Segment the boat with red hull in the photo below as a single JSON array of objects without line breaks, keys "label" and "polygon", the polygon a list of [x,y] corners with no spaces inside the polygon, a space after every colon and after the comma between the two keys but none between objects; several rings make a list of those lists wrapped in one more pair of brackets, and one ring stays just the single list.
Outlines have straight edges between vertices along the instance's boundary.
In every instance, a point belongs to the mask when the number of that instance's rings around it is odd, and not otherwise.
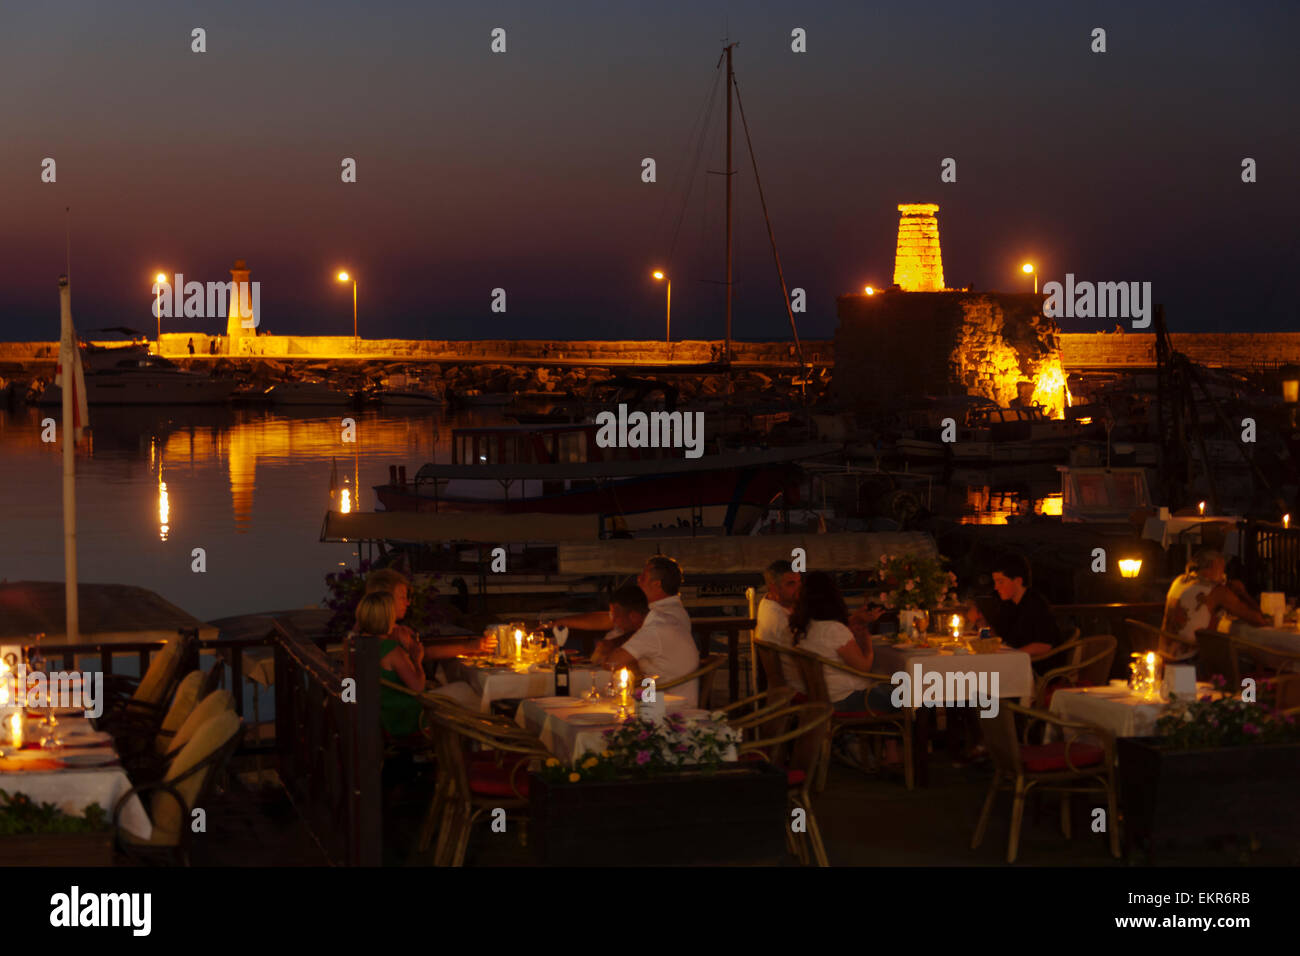
[{"label": "boat with red hull", "polygon": [[375,487],[380,502],[386,510],[427,512],[592,514],[600,516],[606,533],[666,532],[747,534],[778,497],[795,504],[802,474],[796,462],[837,451],[835,446],[824,445],[717,454],[689,460],[676,448],[600,448],[593,423],[535,428],[501,427],[454,429],[452,463],[423,465],[409,484],[393,468],[390,483]]}]

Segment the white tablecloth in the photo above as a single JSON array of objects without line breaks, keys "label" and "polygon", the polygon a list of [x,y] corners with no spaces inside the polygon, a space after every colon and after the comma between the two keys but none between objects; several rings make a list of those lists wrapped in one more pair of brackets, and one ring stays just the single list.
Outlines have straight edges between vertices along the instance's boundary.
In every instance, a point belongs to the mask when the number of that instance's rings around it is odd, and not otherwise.
[{"label": "white tablecloth", "polygon": [[[874,657],[872,672],[890,676],[901,671],[915,681],[915,667],[919,662],[923,681],[928,673],[946,674],[955,672],[996,673],[998,677],[998,698],[1027,698],[1033,695],[1033,678],[1032,663],[1029,655],[1021,651],[1006,649],[990,654],[955,654],[932,648],[898,648],[877,640],[873,642]],[[956,703],[945,698],[945,704]]]},{"label": "white tablecloth", "polygon": [[[441,668],[447,682],[464,681],[479,695],[480,709],[484,712],[490,711],[492,702],[501,699],[531,698],[553,696],[555,692],[554,669],[520,673],[508,667],[484,668],[472,666],[460,658],[442,660]],[[610,680],[609,670],[583,665],[572,665],[570,671],[570,695],[577,697],[589,691],[594,680],[599,680],[603,685]]]},{"label": "white tablecloth", "polygon": [[[1251,643],[1292,653],[1300,653],[1300,632],[1292,629],[1268,627],[1254,627],[1241,620],[1233,620],[1230,630],[1231,634]],[[1293,665],[1290,670],[1300,670]]]},{"label": "white tablecloth", "polygon": [[[66,815],[83,816],[87,806],[96,802],[110,817],[118,801],[133,785],[120,765],[98,767],[0,772],[0,787],[10,795],[22,792],[35,802],[56,804]],[[76,745],[78,736],[85,740],[95,733],[85,717],[59,717],[59,732],[68,745],[56,752],[37,750],[12,751],[7,730],[0,739],[0,749],[4,750],[6,758],[20,761],[89,755],[110,759],[116,757],[111,741],[101,742],[103,735],[96,735],[96,742]],[[151,824],[138,798],[133,796],[123,808],[120,822],[124,829],[146,841],[151,835]],[[27,740],[38,740],[40,735],[39,719],[29,719],[24,732]]]},{"label": "white tablecloth", "polygon": [[1143,538],[1160,542],[1162,548],[1166,550],[1187,532],[1192,531],[1196,541],[1200,541],[1199,526],[1209,523],[1234,525],[1224,537],[1223,553],[1229,557],[1239,554],[1239,533],[1236,527],[1239,518],[1230,516],[1183,516],[1164,519],[1152,517],[1146,519],[1143,530]]},{"label": "white tablecloth", "polygon": [[1062,689],[1054,692],[1049,709],[1051,713],[1064,719],[1083,721],[1098,725],[1117,737],[1153,736],[1156,732],[1155,723],[1167,704],[1161,699],[1148,700],[1137,695],[1112,696],[1111,688],[1096,688]]},{"label": "white tablecloth", "polygon": [[[544,699],[540,701],[535,699],[524,700],[517,711],[515,720],[518,725],[538,735],[545,747],[564,762],[575,761],[588,751],[599,753],[605,748],[604,730],[616,729],[619,725],[615,716],[618,709],[618,699],[608,699],[597,702],[588,702],[576,698],[570,705]],[[679,713],[684,717],[697,717],[707,715],[708,711],[681,708],[684,698],[678,695],[662,694],[666,714]],[[607,714],[609,719],[596,723],[576,723],[571,719],[578,715],[590,715]],[[633,711],[635,704],[629,704],[629,712]]]}]

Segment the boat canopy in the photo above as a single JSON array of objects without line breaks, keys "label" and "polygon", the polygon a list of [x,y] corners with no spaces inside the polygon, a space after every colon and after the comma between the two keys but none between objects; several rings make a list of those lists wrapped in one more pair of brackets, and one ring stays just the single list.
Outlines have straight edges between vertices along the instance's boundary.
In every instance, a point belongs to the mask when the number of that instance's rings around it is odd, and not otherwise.
[{"label": "boat canopy", "polygon": [[790,560],[793,549],[803,548],[809,568],[836,571],[869,570],[878,568],[882,554],[914,554],[937,558],[938,550],[932,535],[922,532],[885,532],[881,533],[852,533],[755,535],[614,539],[591,542],[564,542],[558,545],[558,565],[560,573],[571,574],[633,573],[640,570],[648,558],[663,553],[677,560],[689,578],[693,573],[726,574],[753,574],[757,580],[763,569],[774,560]]},{"label": "boat canopy", "polygon": [[597,515],[537,514],[532,513],[502,514],[435,512],[363,512],[343,513],[331,511],[326,514],[320,537],[321,542],[338,542],[370,540],[415,542],[459,541],[481,543],[513,543],[539,541],[552,542],[566,540],[579,541],[599,539],[600,521]]},{"label": "boat canopy", "polygon": [[[218,637],[218,629],[200,621],[154,592],[143,588],[122,585],[78,583],[79,628],[78,644],[135,643],[174,640],[181,629],[197,629],[201,639],[208,640]],[[43,634],[46,646],[66,643],[65,582],[41,582],[21,581],[0,583],[0,641],[29,641],[34,634]]]}]

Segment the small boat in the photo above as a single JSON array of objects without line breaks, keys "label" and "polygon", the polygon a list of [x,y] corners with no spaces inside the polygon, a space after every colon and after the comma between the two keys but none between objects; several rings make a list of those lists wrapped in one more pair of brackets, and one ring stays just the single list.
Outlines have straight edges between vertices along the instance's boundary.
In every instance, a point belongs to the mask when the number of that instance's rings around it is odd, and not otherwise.
[{"label": "small boat", "polygon": [[443,397],[435,391],[412,388],[384,388],[369,394],[369,398],[383,406],[420,407],[442,406],[444,402]]},{"label": "small boat", "polygon": [[322,380],[304,380],[277,383],[264,390],[264,396],[275,406],[350,406],[356,403],[356,392],[341,389],[330,383]]}]

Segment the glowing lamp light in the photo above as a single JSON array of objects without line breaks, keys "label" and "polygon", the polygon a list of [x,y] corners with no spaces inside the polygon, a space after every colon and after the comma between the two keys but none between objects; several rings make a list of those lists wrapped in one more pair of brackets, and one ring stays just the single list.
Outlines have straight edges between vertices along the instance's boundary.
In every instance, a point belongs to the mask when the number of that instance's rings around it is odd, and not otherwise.
[{"label": "glowing lamp light", "polygon": [[349,281],[350,277],[346,271],[340,271],[337,276],[338,281],[344,282]]},{"label": "glowing lamp light", "polygon": [[1284,529],[1289,529],[1289,524],[1291,517],[1289,513],[1283,515],[1282,518]]},{"label": "glowing lamp light", "polygon": [[1200,501],[1198,504],[1199,516],[1205,516],[1206,503],[1205,501]]},{"label": "glowing lamp light", "polygon": [[160,540],[166,541],[169,531],[169,516],[170,512],[168,491],[166,482],[160,479],[158,493],[159,527]]},{"label": "glowing lamp light", "polygon": [[1034,271],[1034,266],[1030,263],[1025,263],[1022,267],[1022,271],[1026,274],[1032,274]]},{"label": "glowing lamp light", "polygon": [[522,660],[523,634],[522,630],[516,629],[514,633],[515,651],[516,660]]},{"label": "glowing lamp light", "polygon": [[16,749],[20,749],[23,745],[24,717],[22,711],[17,711],[11,715],[9,723],[10,736],[12,746]]},{"label": "glowing lamp light", "polygon": [[869,285],[864,288],[864,293],[867,295],[874,295],[874,288]]},{"label": "glowing lamp light", "polygon": [[951,617],[950,624],[954,639],[959,638],[962,632],[963,620],[961,616],[955,614]]},{"label": "glowing lamp light", "polygon": [[343,514],[348,514],[352,511],[351,504],[351,494],[349,488],[343,488],[341,492],[340,511]]},{"label": "glowing lamp light", "polygon": [[1132,579],[1137,578],[1140,572],[1142,564],[1141,559],[1120,559],[1119,566],[1121,577],[1128,579]]},{"label": "glowing lamp light", "polygon": [[155,279],[158,284],[163,284],[166,280],[166,276],[162,273],[156,273]]},{"label": "glowing lamp light", "polygon": [[1290,405],[1295,405],[1300,402],[1300,365],[1287,365],[1281,369],[1283,400]]},{"label": "glowing lamp light", "polygon": [[657,280],[663,280],[665,277],[665,273],[659,270],[655,270],[652,275]]}]

